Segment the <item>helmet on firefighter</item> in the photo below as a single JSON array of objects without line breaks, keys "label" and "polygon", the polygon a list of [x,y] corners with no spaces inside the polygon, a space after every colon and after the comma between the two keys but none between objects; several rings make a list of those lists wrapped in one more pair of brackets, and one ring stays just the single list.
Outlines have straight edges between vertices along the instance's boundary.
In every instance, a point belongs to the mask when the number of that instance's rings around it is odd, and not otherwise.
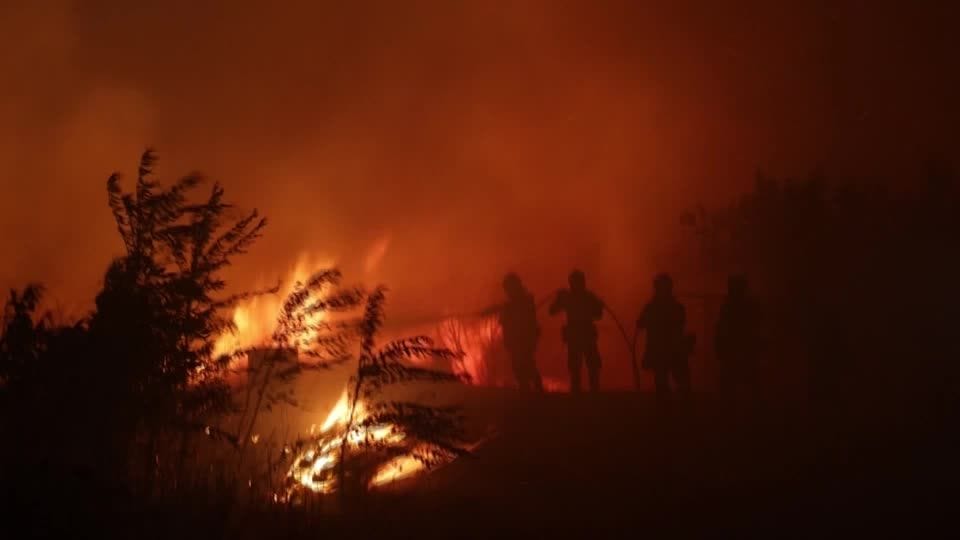
[{"label": "helmet on firefighter", "polygon": [[581,290],[585,289],[586,285],[585,280],[585,274],[580,270],[574,269],[569,275],[568,280],[571,290]]},{"label": "helmet on firefighter", "polygon": [[673,290],[673,279],[666,273],[659,273],[654,279],[653,283],[655,292],[661,294],[670,294]]},{"label": "helmet on firefighter", "polygon": [[511,296],[519,295],[524,289],[521,279],[516,273],[510,272],[503,278],[503,287],[506,293]]}]

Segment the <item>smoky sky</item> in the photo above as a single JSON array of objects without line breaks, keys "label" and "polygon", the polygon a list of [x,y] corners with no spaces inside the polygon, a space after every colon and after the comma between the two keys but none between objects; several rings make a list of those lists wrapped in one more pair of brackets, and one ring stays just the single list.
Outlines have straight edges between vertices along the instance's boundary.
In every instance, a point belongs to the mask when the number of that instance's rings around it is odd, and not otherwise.
[{"label": "smoky sky", "polygon": [[[244,208],[257,208],[271,220],[265,239],[230,271],[234,283],[245,287],[278,277],[304,253],[337,261],[354,281],[384,281],[395,291],[397,309],[431,311],[475,306],[497,295],[501,273],[517,270],[539,294],[562,285],[569,268],[581,266],[601,294],[630,300],[645,291],[652,271],[670,268],[680,212],[696,203],[720,204],[750,186],[757,169],[785,177],[816,170],[873,177],[901,174],[932,153],[956,155],[956,21],[947,8],[875,2],[407,1],[358,2],[14,1],[0,5],[0,183],[0,251],[4,255],[0,286],[43,281],[56,301],[81,308],[90,304],[108,260],[122,250],[105,202],[104,180],[115,169],[132,176],[140,152],[148,145],[159,150],[159,178],[169,180],[196,169],[226,186],[228,197]],[[363,262],[378,245],[384,256],[372,271],[363,270]]]}]

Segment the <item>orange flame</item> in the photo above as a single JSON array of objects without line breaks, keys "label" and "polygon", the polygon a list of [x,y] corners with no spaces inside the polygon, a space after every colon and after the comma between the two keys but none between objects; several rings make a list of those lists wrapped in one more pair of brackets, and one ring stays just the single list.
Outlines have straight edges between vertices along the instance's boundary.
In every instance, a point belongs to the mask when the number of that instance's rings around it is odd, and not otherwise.
[{"label": "orange flame", "polygon": [[[370,440],[383,443],[398,444],[406,439],[406,435],[394,425],[388,424],[372,426],[368,428],[359,426],[368,415],[367,409],[362,401],[357,404],[354,411],[354,425],[344,438],[343,430],[347,428],[350,412],[350,402],[345,391],[321,426],[318,444],[297,456],[288,474],[294,482],[294,487],[300,486],[316,493],[331,493],[335,488],[334,467],[339,463],[341,447],[345,438],[348,445],[353,448],[359,447],[364,441]],[[370,487],[380,486],[418,474],[424,470],[424,464],[409,455],[401,455],[384,463],[378,468],[370,482]]]},{"label": "orange flame", "polygon": [[480,385],[488,385],[492,383],[492,375],[488,363],[495,345],[499,343],[501,336],[501,327],[495,318],[489,317],[473,323],[454,318],[448,319],[441,324],[440,331],[440,343],[445,347],[462,355],[454,365],[454,372],[459,375],[466,375],[473,384]]},{"label": "orange flame", "polygon": [[[234,351],[265,345],[269,342],[277,324],[277,319],[281,312],[284,300],[294,289],[297,283],[303,283],[316,272],[334,267],[331,259],[301,255],[292,269],[283,280],[278,294],[256,296],[234,307],[232,318],[237,330],[221,335],[215,342],[214,355],[228,354]],[[311,331],[306,335],[298,336],[296,343],[283,344],[298,349],[315,335],[315,331]],[[307,324],[315,324],[323,321],[324,314],[319,312],[308,319]]]}]

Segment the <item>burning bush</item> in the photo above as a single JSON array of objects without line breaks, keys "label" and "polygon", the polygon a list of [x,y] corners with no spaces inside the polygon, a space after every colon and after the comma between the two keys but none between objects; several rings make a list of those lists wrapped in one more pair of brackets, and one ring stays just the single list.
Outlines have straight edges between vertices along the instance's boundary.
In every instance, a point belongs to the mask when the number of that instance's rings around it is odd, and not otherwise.
[{"label": "burning bush", "polygon": [[[351,407],[346,391],[326,420],[317,437],[307,443],[302,444],[289,472],[286,497],[294,496],[302,487],[317,493],[331,493],[338,488],[338,473],[341,460],[344,455],[351,461],[344,476],[357,478],[356,484],[369,489],[416,475],[433,466],[448,462],[461,452],[459,446],[451,449],[439,448],[422,440],[423,434],[418,437],[411,427],[413,417],[433,416],[428,437],[435,437],[437,433],[436,421],[442,417],[445,431],[454,432],[460,420],[451,414],[453,410],[438,411],[429,407],[414,405],[395,405],[392,413],[376,415],[363,402]],[[347,428],[351,408],[355,415],[354,426]]]},{"label": "burning bush", "polygon": [[360,341],[357,368],[343,396],[323,424],[318,435],[298,441],[284,452],[295,455],[288,477],[289,484],[285,497],[290,498],[303,490],[326,493],[351,487],[362,490],[411,475],[449,461],[466,452],[462,417],[457,407],[436,407],[389,397],[388,386],[417,382],[441,383],[462,381],[455,373],[413,366],[416,360],[431,359],[448,362],[459,356],[449,349],[435,346],[430,338],[423,336],[396,340],[381,348],[376,347],[375,339],[383,321],[384,288],[377,288],[367,297],[364,313],[356,325]]}]

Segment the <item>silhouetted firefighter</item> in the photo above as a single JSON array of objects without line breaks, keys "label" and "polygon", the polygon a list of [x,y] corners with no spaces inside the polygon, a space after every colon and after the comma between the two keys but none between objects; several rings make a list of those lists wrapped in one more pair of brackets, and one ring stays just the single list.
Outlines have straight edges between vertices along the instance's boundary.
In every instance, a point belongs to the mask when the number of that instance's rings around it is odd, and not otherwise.
[{"label": "silhouetted firefighter", "polygon": [[684,334],[685,320],[685,308],[673,295],[673,282],[668,274],[660,274],[654,280],[654,295],[644,308],[637,322],[637,330],[646,330],[647,334],[645,351],[642,363],[643,368],[654,372],[655,385],[658,398],[664,400],[671,392],[669,379],[672,378],[679,392],[685,396],[689,394],[691,386],[688,359],[691,352],[694,336]]},{"label": "silhouetted firefighter", "polygon": [[747,279],[743,276],[731,276],[728,281],[728,291],[717,321],[714,346],[719,369],[719,380],[722,390],[729,395],[751,390],[752,378],[756,368],[755,331],[756,320],[754,307],[749,297]]},{"label": "silhouetted firefighter", "polygon": [[569,276],[570,289],[560,289],[549,310],[551,315],[565,311],[567,321],[563,328],[563,337],[568,350],[568,368],[570,373],[571,391],[577,394],[581,389],[581,367],[585,362],[588,372],[590,391],[598,392],[601,361],[597,346],[597,330],[594,322],[603,317],[603,303],[598,297],[586,288],[584,273],[575,269]]},{"label": "silhouetted firefighter", "polygon": [[488,309],[483,313],[487,315],[497,314],[502,328],[504,345],[510,357],[512,368],[519,388],[524,391],[529,390],[542,391],[542,380],[536,364],[535,353],[540,334],[540,328],[537,320],[536,305],[532,294],[527,291],[519,277],[512,272],[504,277],[503,286],[507,299],[505,303]]}]

